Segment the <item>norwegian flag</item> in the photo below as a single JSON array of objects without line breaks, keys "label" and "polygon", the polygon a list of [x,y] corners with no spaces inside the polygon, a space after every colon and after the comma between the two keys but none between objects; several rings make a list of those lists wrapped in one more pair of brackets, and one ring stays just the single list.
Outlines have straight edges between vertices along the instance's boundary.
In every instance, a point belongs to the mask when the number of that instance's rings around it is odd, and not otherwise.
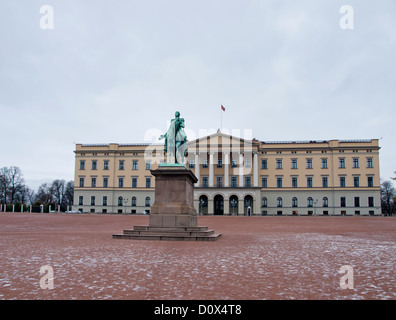
[{"label": "norwegian flag", "polygon": [[225,108],[222,104],[221,107],[222,111],[225,111]]}]

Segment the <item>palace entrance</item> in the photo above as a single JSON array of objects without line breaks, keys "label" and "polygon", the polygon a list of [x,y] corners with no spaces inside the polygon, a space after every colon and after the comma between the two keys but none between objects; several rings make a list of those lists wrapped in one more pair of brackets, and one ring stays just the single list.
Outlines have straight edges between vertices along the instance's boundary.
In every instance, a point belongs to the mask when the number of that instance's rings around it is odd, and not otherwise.
[{"label": "palace entrance", "polygon": [[214,215],[223,215],[224,213],[224,199],[222,195],[216,195],[214,198]]}]

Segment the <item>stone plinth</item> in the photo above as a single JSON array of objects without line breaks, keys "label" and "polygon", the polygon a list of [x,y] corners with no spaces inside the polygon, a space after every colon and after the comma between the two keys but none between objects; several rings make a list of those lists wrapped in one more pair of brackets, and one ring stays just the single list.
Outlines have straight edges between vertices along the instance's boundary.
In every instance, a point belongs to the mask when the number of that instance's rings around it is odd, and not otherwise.
[{"label": "stone plinth", "polygon": [[155,170],[151,170],[151,174],[155,177],[155,201],[151,209],[149,227],[193,227],[197,226],[197,214],[193,205],[194,189],[194,183],[198,182],[194,174],[184,166],[175,165],[171,166],[164,166],[164,165]]},{"label": "stone plinth", "polygon": [[151,208],[149,222],[149,226],[135,226],[133,230],[124,230],[124,233],[120,235],[113,235],[113,238],[120,239],[164,240],[172,240],[207,241],[216,240],[222,235],[214,233],[214,230],[208,230],[208,227],[197,227],[197,213],[193,205],[194,195],[194,185],[197,181],[196,176],[183,165],[161,165],[155,170],[151,170],[151,174],[155,177],[155,201]]}]

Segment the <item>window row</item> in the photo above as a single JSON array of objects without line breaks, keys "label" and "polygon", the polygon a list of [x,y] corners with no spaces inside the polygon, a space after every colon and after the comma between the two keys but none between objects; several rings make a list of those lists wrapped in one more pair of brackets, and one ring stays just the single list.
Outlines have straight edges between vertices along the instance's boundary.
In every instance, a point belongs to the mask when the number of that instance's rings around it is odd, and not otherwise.
[{"label": "window row", "polygon": [[[125,170],[125,160],[118,160],[118,170]],[[91,160],[91,170],[97,170],[98,168],[98,160]],[[103,160],[103,170],[109,170],[110,168],[110,160]],[[139,168],[139,160],[132,160],[132,170],[138,170]],[[145,163],[145,169],[147,170],[151,170],[152,168],[152,164],[151,160],[146,160]],[[80,167],[79,165],[80,170],[85,170],[86,166],[86,160],[80,160]]]},{"label": "window row", "polygon": [[[117,200],[118,207],[119,206],[133,206],[131,207],[137,206],[137,198],[133,196],[131,199],[125,198],[121,196],[119,196]],[[90,205],[92,206],[97,205],[97,203],[96,196],[90,196]],[[108,204],[108,197],[103,195],[101,205],[103,206],[107,206]],[[145,202],[144,206],[149,207],[151,206],[151,200],[148,196],[145,198]],[[84,205],[84,196],[79,196],[79,201],[78,205]]]},{"label": "window row", "polygon": [[[118,188],[122,188],[127,187],[125,184],[125,177],[118,177],[117,183],[118,182],[117,186]],[[102,185],[99,187],[108,188],[109,186],[109,177],[102,177]],[[137,188],[138,186],[138,177],[131,177],[131,183],[130,187],[133,188]],[[98,187],[97,182],[97,177],[91,177],[90,185],[86,187],[91,187],[93,188]],[[151,188],[152,186],[152,177],[145,177],[145,188]],[[79,177],[79,187],[85,187],[85,177]]]},{"label": "window row", "polygon": [[[316,207],[318,203],[319,205],[319,200],[317,199],[314,200],[312,197],[308,197],[305,203],[307,208],[308,207]],[[340,197],[339,204],[340,207],[346,207],[347,205],[347,198],[345,197]],[[327,197],[323,197],[321,200],[321,206],[324,207],[328,207],[329,205],[329,201]],[[353,206],[355,207],[359,207],[361,206],[360,201],[360,197],[354,197],[353,200]],[[293,197],[291,203],[291,207],[298,207],[298,203],[299,201],[297,197]],[[276,201],[276,207],[283,207],[283,201],[282,197],[278,197]],[[268,199],[264,196],[261,201],[261,207],[268,207]],[[368,207],[374,207],[374,197],[368,197]]]},{"label": "window row", "polygon": [[[309,169],[313,169],[313,158],[306,158],[305,161],[305,168]],[[360,162],[359,158],[357,156],[356,158],[352,158],[352,168],[359,168],[360,166],[359,162]],[[284,163],[283,159],[276,159],[275,168],[278,169],[283,169],[283,163]],[[291,169],[298,169],[298,160],[300,160],[296,158],[292,158],[291,161]],[[321,168],[323,169],[327,169],[328,167],[328,158],[321,158]],[[373,168],[373,158],[371,157],[367,157],[366,160],[366,168]],[[346,159],[344,158],[338,158],[339,164],[338,168],[346,168]],[[268,169],[268,159],[262,159],[261,162],[261,169]]]},{"label": "window row", "polygon": [[[311,176],[307,176],[305,180],[305,184],[301,187],[314,188],[313,177]],[[329,188],[329,180],[328,176],[321,176],[321,185],[316,187]],[[299,181],[298,177],[291,176],[291,188],[295,188],[299,187]],[[361,181],[360,176],[353,176],[353,187],[361,187],[360,179]],[[276,188],[284,188],[283,177],[276,177]],[[339,176],[339,187],[346,187],[346,176]],[[374,176],[367,176],[367,187],[374,187]],[[268,188],[268,177],[261,177],[261,188]]]}]

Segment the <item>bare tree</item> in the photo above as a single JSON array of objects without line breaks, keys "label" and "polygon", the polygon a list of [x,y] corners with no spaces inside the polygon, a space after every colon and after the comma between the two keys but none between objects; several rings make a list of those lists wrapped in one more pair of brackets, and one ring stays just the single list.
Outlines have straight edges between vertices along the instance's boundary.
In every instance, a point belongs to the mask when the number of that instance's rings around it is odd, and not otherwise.
[{"label": "bare tree", "polygon": [[22,172],[19,167],[12,166],[10,167],[4,167],[0,169],[0,185],[1,201],[4,203],[9,203],[16,204],[17,202],[21,202],[22,194],[24,191],[25,186],[23,177]]},{"label": "bare tree", "polygon": [[382,213],[389,215],[392,215],[394,211],[394,200],[393,200],[396,195],[396,191],[391,181],[387,180],[381,183],[381,199]]},{"label": "bare tree", "polygon": [[71,206],[73,205],[74,193],[74,181],[70,181],[66,183],[65,198],[65,205],[67,206]]}]

